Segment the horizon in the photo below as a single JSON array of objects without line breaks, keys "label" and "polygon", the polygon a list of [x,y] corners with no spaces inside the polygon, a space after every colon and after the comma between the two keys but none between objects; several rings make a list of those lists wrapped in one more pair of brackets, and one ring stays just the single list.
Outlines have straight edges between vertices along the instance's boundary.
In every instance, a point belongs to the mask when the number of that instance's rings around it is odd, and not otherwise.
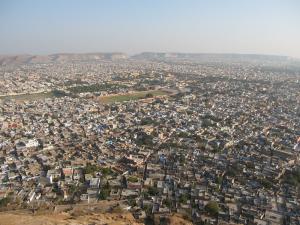
[{"label": "horizon", "polygon": [[180,225],[298,224],[300,216],[300,24],[300,0],[71,0],[0,0],[0,225],[18,225],[25,220],[24,225],[52,225],[93,224]]},{"label": "horizon", "polygon": [[222,53],[212,52],[163,52],[147,51],[143,51],[130,54],[130,53],[118,51],[106,52],[99,52],[95,51],[93,52],[55,52],[47,54],[41,54],[23,53],[17,54],[19,53],[13,54],[2,54],[0,51],[0,56],[6,56],[10,57],[17,56],[45,56],[69,54],[83,54],[81,55],[88,54],[122,54],[126,55],[130,57],[137,55],[148,53],[152,54],[181,54],[198,55],[196,54],[203,55],[241,55],[256,56],[254,55],[260,56],[285,57],[295,59],[300,59],[300,57],[295,57],[287,55],[272,54],[256,53],[242,53],[226,52]]},{"label": "horizon", "polygon": [[150,1],[143,0],[139,1],[130,0],[124,1],[113,0],[109,1],[79,0],[69,1],[65,0],[43,1],[27,0],[29,1],[3,0],[0,4],[0,24],[1,32],[0,43],[1,55],[44,55],[70,53],[79,54],[83,53],[98,52],[106,53],[119,52],[132,55],[144,52],[179,53],[204,54],[241,54],[286,56],[294,58],[300,58],[300,32],[298,28],[300,23],[300,2],[295,0],[282,1],[278,0],[263,0],[243,1],[231,0],[224,2],[216,0],[210,2],[190,0],[185,1],[175,0],[171,2],[154,0]]}]

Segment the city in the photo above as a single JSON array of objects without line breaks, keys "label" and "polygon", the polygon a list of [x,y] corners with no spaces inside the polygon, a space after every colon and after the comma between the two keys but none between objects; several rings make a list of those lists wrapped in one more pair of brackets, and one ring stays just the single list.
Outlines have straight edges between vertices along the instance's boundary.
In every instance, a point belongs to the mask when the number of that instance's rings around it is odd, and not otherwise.
[{"label": "city", "polygon": [[300,225],[300,10],[300,0],[79,0],[0,0],[0,225]]},{"label": "city", "polygon": [[[63,61],[18,64],[2,61],[1,73],[0,142],[1,175],[0,202],[2,210],[29,210],[38,211],[42,209],[53,211],[74,210],[74,205],[99,203],[110,200],[118,210],[128,210],[137,222],[165,220],[176,212],[193,223],[278,224],[299,224],[300,212],[299,200],[300,196],[300,141],[296,139],[300,136],[300,99],[299,70],[289,71],[283,66],[277,66],[277,60],[290,63],[289,59],[266,57],[261,62],[251,61],[252,56],[234,56],[228,63],[226,55],[210,55],[210,61],[201,59],[202,55],[162,55],[158,61],[157,55],[148,53],[130,57],[96,59],[95,61],[73,60],[74,56],[70,55]],[[241,61],[242,57],[249,61],[245,63]],[[225,58],[220,64],[217,58]],[[76,57],[85,59],[83,54]]]}]

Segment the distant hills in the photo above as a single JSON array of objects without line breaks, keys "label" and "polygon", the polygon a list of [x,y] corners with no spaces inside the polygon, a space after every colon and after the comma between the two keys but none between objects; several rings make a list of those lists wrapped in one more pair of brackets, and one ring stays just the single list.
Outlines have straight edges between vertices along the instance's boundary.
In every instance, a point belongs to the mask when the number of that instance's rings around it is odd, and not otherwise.
[{"label": "distant hills", "polygon": [[286,62],[291,60],[291,58],[284,56],[265,55],[253,54],[224,54],[202,53],[169,53],[147,52],[142,52],[144,53],[137,54],[130,57],[124,53],[65,53],[46,55],[0,55],[0,65],[10,65],[44,63],[53,63],[76,62],[85,62],[83,61],[95,62],[105,60],[111,61],[128,59],[135,60],[158,61],[184,61],[207,62]]},{"label": "distant hills", "polygon": [[41,55],[16,55],[12,56],[6,55],[0,55],[0,65],[4,65],[25,64],[46,63],[59,63],[68,62],[89,61],[111,60],[126,59],[129,57],[126,54],[122,53],[81,53],[83,54],[77,53],[59,53],[61,54]]},{"label": "distant hills", "polygon": [[187,60],[205,62],[213,61],[215,62],[222,61],[220,62],[237,61],[241,62],[244,61],[285,61],[290,59],[289,57],[285,56],[268,55],[252,54],[232,54],[228,53],[224,54],[210,53],[165,53],[149,52],[145,52],[136,55],[131,58],[143,60],[167,60],[165,61],[174,60],[172,61],[181,60]]}]

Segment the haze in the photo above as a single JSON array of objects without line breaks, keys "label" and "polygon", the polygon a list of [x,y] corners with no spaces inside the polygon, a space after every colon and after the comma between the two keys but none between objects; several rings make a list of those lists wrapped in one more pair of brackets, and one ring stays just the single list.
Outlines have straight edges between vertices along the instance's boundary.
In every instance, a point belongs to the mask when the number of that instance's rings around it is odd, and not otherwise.
[{"label": "haze", "polygon": [[26,1],[6,0],[0,0],[0,54],[46,54],[62,52],[123,52],[131,54],[146,51],[158,52],[225,53],[248,53],[285,55],[300,58],[300,0],[253,0],[249,1],[231,0],[227,1],[219,0],[208,1],[192,0],[144,0],[70,1],[64,0],[38,1],[30,0]]}]

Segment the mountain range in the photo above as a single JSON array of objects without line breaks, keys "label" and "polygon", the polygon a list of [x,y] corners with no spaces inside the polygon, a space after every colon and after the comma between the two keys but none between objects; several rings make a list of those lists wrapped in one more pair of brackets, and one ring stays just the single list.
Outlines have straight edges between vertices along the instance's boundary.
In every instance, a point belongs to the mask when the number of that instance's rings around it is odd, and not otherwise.
[{"label": "mountain range", "polygon": [[125,54],[121,53],[58,53],[60,54],[42,55],[26,55],[28,54],[22,55],[0,55],[0,65],[5,65],[24,64],[45,63],[59,63],[68,62],[89,61],[114,60],[122,59],[126,59],[129,57]]},{"label": "mountain range", "polygon": [[45,55],[30,55],[26,54],[20,55],[0,55],[0,65],[16,65],[20,64],[51,63],[79,62],[86,62],[84,61],[94,62],[106,60],[107,61],[123,60],[128,59],[135,60],[158,61],[186,61],[209,62],[256,62],[260,61],[267,62],[283,62],[290,61],[291,58],[284,56],[267,55],[251,54],[225,54],[203,53],[169,53],[147,52],[140,53],[132,56],[128,56],[127,54],[123,53],[115,52],[117,53],[64,53]]}]

